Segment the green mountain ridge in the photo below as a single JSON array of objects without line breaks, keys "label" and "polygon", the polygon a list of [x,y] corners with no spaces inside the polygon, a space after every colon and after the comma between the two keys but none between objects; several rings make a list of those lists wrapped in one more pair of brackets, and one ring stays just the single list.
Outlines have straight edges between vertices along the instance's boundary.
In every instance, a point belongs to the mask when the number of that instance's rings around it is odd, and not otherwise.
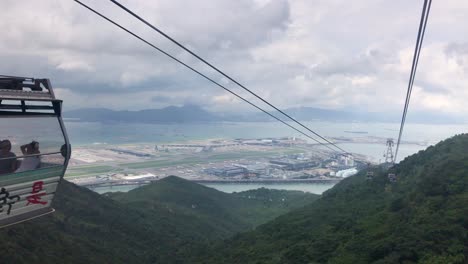
[{"label": "green mountain ridge", "polygon": [[[366,170],[344,180],[323,194],[321,198],[305,207],[283,215],[253,231],[237,235],[219,243],[203,253],[195,262],[206,263],[384,263],[468,263],[468,134],[462,134],[441,142],[407,158],[387,171],[380,167],[371,168],[375,174],[373,180],[366,180]],[[398,177],[397,183],[391,183],[388,178],[388,173],[395,173]]]},{"label": "green mountain ridge", "polygon": [[[429,263],[468,263],[468,134],[462,134],[441,142],[407,158],[387,171],[382,167],[372,167],[374,179],[366,180],[366,170],[344,180],[320,196],[296,192],[261,189],[229,194],[172,176],[146,186],[124,193],[98,194],[64,181],[58,191],[54,214],[0,230],[0,254],[2,263],[183,263],[368,263]],[[395,173],[399,179],[393,183],[388,180],[388,173]]]},{"label": "green mountain ridge", "polygon": [[[168,177],[157,182],[134,190],[128,193],[111,193],[100,195],[89,190],[64,181],[58,190],[54,206],[57,211],[53,214],[0,230],[0,252],[2,263],[29,263],[33,262],[54,263],[184,263],[185,255],[216,239],[225,239],[237,232],[249,230],[290,210],[304,205],[316,199],[317,195],[284,191],[272,192],[271,201],[286,200],[281,203],[266,202],[262,199],[248,199],[239,194],[228,194],[175,177]],[[294,201],[293,205],[285,201]]]},{"label": "green mountain ridge", "polygon": [[[272,219],[272,216],[278,216],[303,205],[311,202],[319,196],[298,191],[269,190],[264,188],[231,194],[221,192],[203,185],[190,183],[186,180],[174,176],[170,176],[160,181],[165,185],[159,183],[145,186],[125,193],[120,193],[110,194],[110,197],[118,201],[136,208],[145,210],[163,203],[167,209],[183,213],[191,217],[202,218],[210,218],[212,222],[211,224],[214,229],[226,228],[229,233],[236,232],[247,229],[251,229]],[[181,184],[186,187],[180,188]]]}]

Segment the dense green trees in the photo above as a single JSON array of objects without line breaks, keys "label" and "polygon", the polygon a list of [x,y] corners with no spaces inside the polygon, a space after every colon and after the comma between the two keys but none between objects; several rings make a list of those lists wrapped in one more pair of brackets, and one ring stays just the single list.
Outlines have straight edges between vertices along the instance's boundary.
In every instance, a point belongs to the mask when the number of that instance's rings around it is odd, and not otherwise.
[{"label": "dense green trees", "polygon": [[[344,180],[318,198],[310,194],[262,189],[234,194],[228,194],[174,177],[129,192],[101,195],[65,182],[57,193],[56,214],[0,230],[0,254],[2,263],[206,263],[375,263],[379,264],[396,263],[468,263],[468,134],[463,134],[444,141],[406,159],[388,171],[381,167],[373,167],[375,178],[366,181],[366,171]],[[388,179],[388,173],[396,173],[398,181],[392,184]]]},{"label": "dense green trees", "polygon": [[304,205],[316,199],[316,195],[295,192],[259,190],[246,193],[228,194],[175,177],[170,177],[153,184],[136,189],[128,193],[108,194],[103,196],[65,181],[58,191],[54,206],[57,213],[0,230],[0,263],[173,263],[182,262],[195,251],[202,249],[204,244],[214,240],[227,238],[237,232],[250,230],[256,226],[290,210]]},{"label": "dense green trees", "polygon": [[[343,181],[327,192],[317,201],[301,209],[296,210],[258,228],[254,231],[239,235],[215,246],[211,251],[212,255],[199,257],[199,262],[210,263],[406,263],[468,263],[468,189],[468,134],[463,134],[449,139],[407,158],[399,164],[387,171],[381,168],[372,168],[376,175],[373,180],[367,182],[364,171]],[[396,173],[399,180],[395,183],[390,183],[387,177],[389,172]]]}]

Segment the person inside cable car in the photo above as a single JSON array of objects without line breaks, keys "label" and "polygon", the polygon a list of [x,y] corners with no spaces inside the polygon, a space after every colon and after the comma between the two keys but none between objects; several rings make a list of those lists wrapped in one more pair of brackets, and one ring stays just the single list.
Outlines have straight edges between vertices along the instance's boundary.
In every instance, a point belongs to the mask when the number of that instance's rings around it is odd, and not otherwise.
[{"label": "person inside cable car", "polygon": [[17,160],[16,155],[12,152],[11,151],[11,142],[8,140],[4,140],[0,141],[0,174],[5,174],[14,172],[17,168]]},{"label": "person inside cable car", "polygon": [[41,162],[40,159],[39,143],[35,141],[32,141],[32,142],[21,146],[20,148],[24,156],[25,155],[26,156],[21,163],[19,167],[15,172],[20,172],[32,170],[39,168]]}]

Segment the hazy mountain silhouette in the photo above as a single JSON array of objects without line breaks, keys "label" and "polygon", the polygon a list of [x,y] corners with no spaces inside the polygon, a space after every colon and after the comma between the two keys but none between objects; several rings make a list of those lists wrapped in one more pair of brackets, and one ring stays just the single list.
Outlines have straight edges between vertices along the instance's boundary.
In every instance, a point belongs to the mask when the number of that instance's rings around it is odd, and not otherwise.
[{"label": "hazy mountain silhouette", "polygon": [[[183,107],[171,106],[159,109],[148,109],[136,111],[127,111],[129,110],[118,111],[102,108],[94,108],[80,109],[64,112],[65,118],[73,118],[81,121],[98,122],[116,122],[139,123],[179,123],[202,122],[267,122],[276,120],[265,114],[256,112],[252,113],[232,113],[230,112],[216,113],[205,110],[202,107],[194,105],[181,106]],[[308,107],[299,107],[295,108],[288,108],[283,111],[300,121],[322,121],[345,122],[400,122],[401,118],[401,112],[392,112],[386,113],[345,110],[333,110]],[[463,117],[446,114],[438,112],[409,112],[407,119],[408,122],[422,123],[439,123],[444,124],[463,123],[468,120]],[[279,117],[282,115],[272,111],[271,113]]]}]

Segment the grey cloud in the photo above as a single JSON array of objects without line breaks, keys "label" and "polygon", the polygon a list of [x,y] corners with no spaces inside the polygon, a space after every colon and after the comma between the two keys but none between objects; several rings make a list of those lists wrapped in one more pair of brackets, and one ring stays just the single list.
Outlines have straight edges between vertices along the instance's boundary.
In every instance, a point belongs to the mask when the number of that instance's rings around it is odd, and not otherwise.
[{"label": "grey cloud", "polygon": [[447,45],[446,52],[451,55],[460,54],[468,54],[468,42],[464,43],[450,43]]},{"label": "grey cloud", "polygon": [[[463,42],[465,43],[453,43],[447,44],[445,51],[448,57],[453,58],[454,58],[459,65],[461,65],[468,66],[468,42]],[[468,72],[468,68],[467,66],[467,70]]]},{"label": "grey cloud", "polygon": [[[288,2],[283,0],[275,1],[271,1],[261,8],[255,6],[254,1],[249,0],[229,1],[231,0],[213,1],[159,1],[158,8],[161,13],[169,14],[151,20],[160,20],[160,24],[163,30],[170,32],[183,42],[189,44],[199,51],[201,50],[213,52],[213,49],[219,49],[223,42],[229,42],[229,49],[244,49],[268,40],[271,34],[276,30],[285,30],[289,19],[289,6]],[[131,2],[128,2],[129,6],[135,5]]]},{"label": "grey cloud", "polygon": [[[332,108],[359,107],[372,110],[383,108],[399,109],[404,96],[410,67],[409,62],[414,43],[421,2],[395,1],[343,1],[275,0],[258,2],[253,0],[185,1],[163,0],[154,1],[140,0],[126,0],[125,4],[176,38],[256,92],[280,107],[309,106]],[[56,87],[63,88],[62,97],[74,107],[99,106],[121,109],[153,107],[166,104],[200,104],[212,109],[251,110],[250,106],[229,98],[224,91],[154,51],[71,1],[45,0],[3,0],[0,4],[3,14],[0,24],[0,73],[50,77]],[[434,94],[458,94],[458,98],[446,98],[452,100],[468,100],[460,89],[468,84],[468,79],[459,73],[467,70],[468,38],[459,34],[468,18],[458,15],[468,11],[462,0],[447,0],[443,5],[435,3],[424,46],[430,48],[430,54],[423,54],[416,82],[428,102],[434,101]],[[251,98],[239,88],[226,80],[106,1],[85,1],[189,64],[245,96]],[[457,24],[450,19],[452,13],[457,13]],[[422,103],[414,107],[428,107]],[[450,64],[454,58],[458,65]],[[451,111],[468,110],[460,108]]]},{"label": "grey cloud", "polygon": [[151,99],[151,101],[158,103],[160,103],[171,102],[173,99],[173,97],[160,95],[156,95],[158,96],[153,96]]}]

